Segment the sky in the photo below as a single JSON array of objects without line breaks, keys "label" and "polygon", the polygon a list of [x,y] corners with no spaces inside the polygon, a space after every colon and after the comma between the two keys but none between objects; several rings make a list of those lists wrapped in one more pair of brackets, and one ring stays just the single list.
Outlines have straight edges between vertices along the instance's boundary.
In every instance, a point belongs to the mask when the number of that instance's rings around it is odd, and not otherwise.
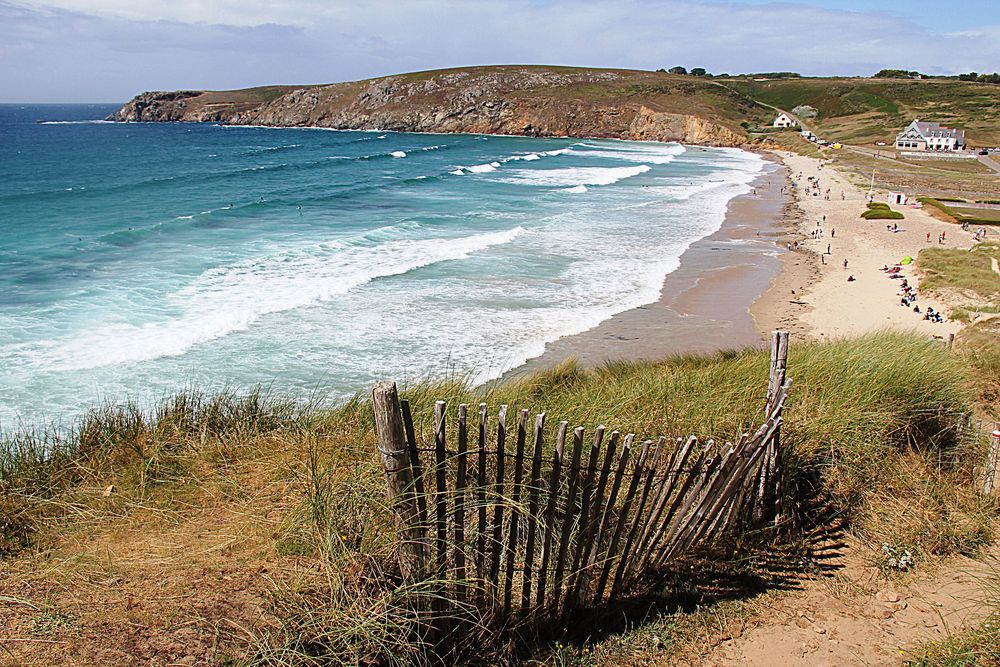
[{"label": "sky", "polygon": [[917,70],[936,75],[1000,70],[1000,0],[558,0],[0,0],[0,102],[121,102],[144,90],[227,89],[278,83],[297,84],[345,81],[408,71],[482,64],[549,64],[650,69],[680,65],[722,72],[796,71],[806,75],[870,75],[885,67]]}]

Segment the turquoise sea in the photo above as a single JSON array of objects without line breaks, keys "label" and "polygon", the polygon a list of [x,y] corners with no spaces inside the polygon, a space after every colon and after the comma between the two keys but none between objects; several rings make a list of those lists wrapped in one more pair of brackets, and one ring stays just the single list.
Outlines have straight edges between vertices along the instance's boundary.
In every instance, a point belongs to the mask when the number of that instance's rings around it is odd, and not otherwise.
[{"label": "turquoise sea", "polygon": [[187,388],[240,389],[263,383],[282,393],[338,399],[386,377],[402,381],[458,373],[483,381],[541,353],[547,341],[588,329],[614,314],[656,300],[663,279],[689,245],[719,229],[730,198],[745,192],[765,165],[761,157],[737,150],[620,141],[227,127],[210,124],[117,124],[100,122],[115,106],[0,106],[0,429],[54,422],[66,424],[99,401],[130,398],[145,403]]}]

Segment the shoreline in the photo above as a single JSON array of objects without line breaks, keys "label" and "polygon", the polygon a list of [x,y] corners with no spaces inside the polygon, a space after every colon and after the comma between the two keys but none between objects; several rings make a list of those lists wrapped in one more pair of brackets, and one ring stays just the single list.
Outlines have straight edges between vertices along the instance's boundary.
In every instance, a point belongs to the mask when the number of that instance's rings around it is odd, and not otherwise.
[{"label": "shoreline", "polygon": [[757,192],[738,195],[729,201],[724,221],[716,232],[695,242],[680,256],[678,268],[664,277],[657,301],[616,314],[588,330],[547,343],[543,353],[506,372],[496,381],[505,382],[558,364],[572,358],[587,368],[610,362],[658,359],[674,354],[697,354],[735,348],[761,346],[765,337],[752,315],[752,306],[775,280],[782,269],[781,256],[787,254],[781,247],[789,231],[785,213],[788,203],[782,187],[787,191],[788,169],[766,152],[764,171],[749,185]]}]

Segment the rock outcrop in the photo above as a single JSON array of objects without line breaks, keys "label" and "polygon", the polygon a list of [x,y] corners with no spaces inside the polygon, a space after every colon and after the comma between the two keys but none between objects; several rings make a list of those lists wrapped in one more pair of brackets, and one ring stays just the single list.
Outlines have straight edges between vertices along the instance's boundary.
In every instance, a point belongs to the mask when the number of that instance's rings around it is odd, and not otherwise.
[{"label": "rock outcrop", "polygon": [[289,127],[317,127],[426,132],[455,132],[547,136],[578,136],[667,141],[716,146],[736,146],[748,143],[739,123],[760,109],[751,101],[711,81],[651,72],[570,68],[508,66],[471,68],[401,75],[357,82],[305,87],[271,87],[232,91],[145,92],[124,105],[111,119],[123,122],[211,122]]}]

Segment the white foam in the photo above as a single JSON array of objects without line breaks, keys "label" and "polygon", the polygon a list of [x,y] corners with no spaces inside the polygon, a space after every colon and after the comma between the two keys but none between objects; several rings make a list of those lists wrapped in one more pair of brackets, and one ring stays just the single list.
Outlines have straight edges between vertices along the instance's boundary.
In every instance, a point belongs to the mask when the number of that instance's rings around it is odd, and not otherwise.
[{"label": "white foam", "polygon": [[114,121],[102,120],[88,120],[66,121],[54,120],[56,121],[41,121],[37,124],[46,125],[67,125],[90,124],[114,124]]},{"label": "white foam", "polygon": [[467,167],[466,168],[469,172],[474,173],[486,173],[496,171],[501,164],[497,162],[492,162],[494,163],[483,164]]},{"label": "white foam", "polygon": [[574,148],[569,150],[570,155],[585,157],[594,157],[640,163],[659,164],[666,164],[671,162],[687,150],[684,146],[677,144],[668,144],[647,146],[631,143],[613,146],[588,144],[584,143],[580,145],[586,149],[578,149]]},{"label": "white foam", "polygon": [[407,157],[407,153],[403,151],[394,151],[390,153],[390,155],[395,158],[403,158]]},{"label": "white foam", "polygon": [[461,168],[451,171],[448,173],[459,176],[465,175],[466,172]]},{"label": "white foam", "polygon": [[588,188],[584,185],[579,185],[564,189],[566,192],[575,193],[584,193],[588,191]]},{"label": "white foam", "polygon": [[650,171],[651,167],[647,165],[640,165],[632,167],[609,167],[605,168],[591,167],[581,167],[554,169],[535,169],[511,170],[508,177],[503,178],[504,182],[535,186],[566,186],[571,187],[581,185],[609,185],[634,176]]},{"label": "white foam", "polygon": [[305,307],[335,298],[379,278],[403,274],[418,268],[444,261],[461,259],[491,247],[509,243],[525,231],[521,226],[507,230],[449,239],[399,239],[375,244],[363,238],[353,241],[334,241],[283,252],[205,271],[185,288],[171,295],[168,300],[176,314],[169,320],[141,325],[113,324],[78,333],[72,340],[47,343],[31,355],[35,365],[48,370],[80,370],[145,361],[182,354],[193,347],[247,329],[264,316]]},{"label": "white foam", "polygon": [[541,159],[541,156],[537,153],[530,153],[528,154],[520,155],[515,155],[504,158],[504,161],[533,161]]}]

